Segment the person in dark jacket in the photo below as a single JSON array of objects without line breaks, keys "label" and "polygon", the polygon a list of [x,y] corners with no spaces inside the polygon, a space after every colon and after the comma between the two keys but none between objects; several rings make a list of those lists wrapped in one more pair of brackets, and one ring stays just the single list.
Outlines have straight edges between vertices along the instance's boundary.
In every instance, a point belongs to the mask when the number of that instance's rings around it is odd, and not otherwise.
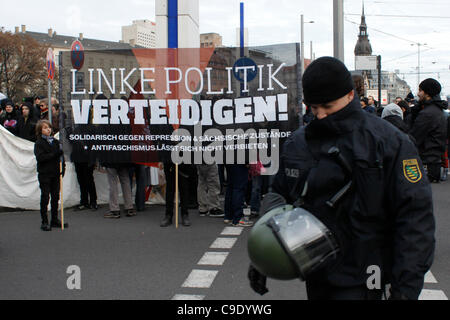
[{"label": "person in dark jacket", "polygon": [[383,111],[381,118],[385,120],[393,125],[408,136],[413,143],[416,144],[416,141],[414,137],[408,134],[408,130],[409,130],[407,125],[403,120],[404,113],[400,107],[396,104],[393,103],[386,106]]},{"label": "person in dark jacket", "polygon": [[97,198],[97,194],[94,176],[94,172],[96,165],[95,157],[88,151],[84,148],[85,146],[82,142],[76,141],[72,143],[72,148],[71,159],[74,164],[75,168],[76,175],[80,190],[80,203],[77,207],[78,211],[89,209],[98,210]]},{"label": "person in dark jacket", "polygon": [[[311,107],[316,117],[310,124],[294,133],[286,142],[280,163],[280,168],[273,185],[273,191],[283,196],[288,203],[301,206],[322,221],[335,236],[340,246],[340,253],[306,279],[308,298],[312,300],[381,299],[384,285],[391,283],[391,300],[417,300],[423,288],[424,277],[432,265],[435,246],[435,222],[433,214],[432,192],[428,180],[422,176],[423,167],[415,146],[405,135],[388,123],[363,111],[354,93],[350,73],[343,63],[332,57],[324,57],[316,60],[308,67],[303,77],[304,99]],[[367,284],[373,274],[369,271],[374,265],[379,271],[380,287],[370,290]],[[348,182],[353,182],[353,187],[333,206],[327,204]],[[332,147],[338,147],[340,156],[334,157],[329,153]]]},{"label": "person in dark jacket", "polygon": [[41,109],[40,104],[41,106],[41,100],[44,98],[40,96],[35,96],[33,101],[34,105],[34,113],[37,119],[40,119]]},{"label": "person in dark jacket", "polygon": [[448,107],[448,103],[440,99],[441,86],[439,82],[433,79],[425,79],[419,86],[419,103],[416,112],[419,111],[411,128],[410,133],[417,141],[417,145],[421,159],[426,167],[429,180],[436,183],[440,182],[441,161],[442,156],[445,152],[447,137],[447,121],[444,112]]},{"label": "person in dark jacket", "polygon": [[370,105],[369,104],[369,99],[364,97],[365,98],[361,98],[360,103],[361,101],[361,108],[366,112],[374,114],[376,113],[376,108]]},{"label": "person in dark jacket", "polygon": [[15,135],[17,135],[18,131],[18,124],[20,117],[16,111],[14,107],[14,103],[10,100],[7,100],[5,104],[5,109],[3,113],[1,114],[0,119],[0,124],[4,127],[10,132]]},{"label": "person in dark jacket", "polygon": [[412,125],[412,116],[410,107],[408,102],[404,100],[401,100],[398,104],[398,105],[401,109],[403,113],[403,120],[406,126],[408,131],[411,129]]},{"label": "person in dark jacket", "polygon": [[22,138],[32,142],[36,142],[36,129],[37,119],[34,115],[34,107],[30,103],[26,102],[22,104],[21,112],[22,116],[18,122],[18,136]]},{"label": "person in dark jacket", "polygon": [[[42,120],[37,123],[36,130],[36,134],[38,137],[34,148],[34,152],[37,162],[37,168],[39,184],[41,191],[40,211],[42,221],[41,230],[50,232],[53,227],[61,227],[61,222],[58,218],[58,209],[60,186],[60,175],[64,175],[64,164],[62,173],[60,169],[60,161],[63,161],[63,152],[60,147],[59,141],[52,136],[52,127],[49,121],[45,120]],[[50,198],[51,195],[51,223],[49,224],[47,213],[47,209]],[[68,228],[68,224],[64,224],[64,227]]]},{"label": "person in dark jacket", "polygon": [[[188,208],[190,190],[188,189],[192,186],[190,184],[192,177],[192,165],[180,164],[178,170],[179,190],[180,200],[179,204],[181,209],[181,224],[186,227],[190,227],[191,225]],[[173,163],[168,161],[164,161],[164,171],[167,184],[166,185],[166,204],[165,215],[159,226],[162,228],[172,225],[175,206],[174,207],[176,180],[176,165]]]}]

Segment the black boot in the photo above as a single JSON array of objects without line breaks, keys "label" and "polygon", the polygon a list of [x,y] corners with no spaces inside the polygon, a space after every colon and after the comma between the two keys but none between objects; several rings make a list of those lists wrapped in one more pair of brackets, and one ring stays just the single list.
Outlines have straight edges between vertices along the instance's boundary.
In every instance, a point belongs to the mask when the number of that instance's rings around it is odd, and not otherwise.
[{"label": "black boot", "polygon": [[160,227],[167,227],[171,225],[172,225],[172,216],[169,215],[165,215],[164,219],[161,222]]},{"label": "black boot", "polygon": [[41,230],[44,231],[51,231],[52,229],[49,225],[48,223],[43,222],[41,225]]},{"label": "black boot", "polygon": [[[54,228],[61,228],[62,222],[58,219],[54,220],[52,219],[51,223],[51,227]],[[69,226],[68,223],[64,223],[64,227],[66,230]]]},{"label": "black boot", "polygon": [[187,227],[191,226],[191,223],[189,219],[188,215],[182,215],[182,225]]}]

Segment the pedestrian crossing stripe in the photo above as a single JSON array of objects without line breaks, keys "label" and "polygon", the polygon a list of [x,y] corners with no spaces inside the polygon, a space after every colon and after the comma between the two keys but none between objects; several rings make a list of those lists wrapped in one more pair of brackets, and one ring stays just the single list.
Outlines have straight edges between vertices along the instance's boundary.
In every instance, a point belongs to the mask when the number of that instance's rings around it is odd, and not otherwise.
[{"label": "pedestrian crossing stripe", "polygon": [[418,162],[417,159],[412,159],[408,160],[404,160],[403,163],[403,167],[404,175],[407,180],[412,183],[418,183],[422,178],[422,173]]}]

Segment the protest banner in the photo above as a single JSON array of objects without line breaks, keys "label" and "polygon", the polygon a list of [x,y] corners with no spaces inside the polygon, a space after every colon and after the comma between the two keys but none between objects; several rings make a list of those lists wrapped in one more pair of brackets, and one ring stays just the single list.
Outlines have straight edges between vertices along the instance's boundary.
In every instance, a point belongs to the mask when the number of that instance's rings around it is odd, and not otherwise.
[{"label": "protest banner", "polygon": [[72,68],[70,53],[62,53],[63,65],[61,91],[67,116],[64,139],[71,147],[73,161],[79,161],[91,157],[103,162],[114,163],[137,162],[141,163],[168,162],[179,164],[250,164],[258,161],[269,167],[265,174],[275,174],[278,170],[278,160],[283,142],[299,127],[299,119],[298,82],[300,62],[296,43],[247,48],[248,57],[240,58],[240,48],[158,49],[84,51],[85,64],[79,70]]}]

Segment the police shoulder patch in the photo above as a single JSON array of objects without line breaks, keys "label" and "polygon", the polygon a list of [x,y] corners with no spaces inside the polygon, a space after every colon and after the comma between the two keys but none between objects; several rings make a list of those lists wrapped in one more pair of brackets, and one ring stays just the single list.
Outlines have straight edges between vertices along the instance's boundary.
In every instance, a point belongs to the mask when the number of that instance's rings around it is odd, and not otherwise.
[{"label": "police shoulder patch", "polygon": [[411,159],[409,160],[404,160],[403,163],[403,167],[404,175],[407,180],[412,183],[417,183],[421,180],[423,176],[417,159]]}]

